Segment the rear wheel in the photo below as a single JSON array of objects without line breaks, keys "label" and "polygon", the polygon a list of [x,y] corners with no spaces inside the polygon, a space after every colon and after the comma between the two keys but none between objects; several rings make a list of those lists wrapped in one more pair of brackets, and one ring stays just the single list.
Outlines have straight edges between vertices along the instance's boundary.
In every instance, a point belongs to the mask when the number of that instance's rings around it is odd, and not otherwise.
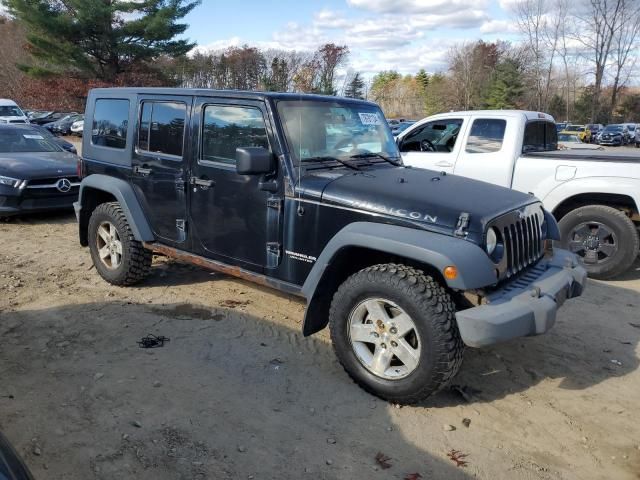
[{"label": "rear wheel", "polygon": [[330,329],[334,348],[337,356],[346,371],[363,389],[383,399],[397,403],[408,404],[415,403],[438,391],[454,377],[461,365],[464,347],[455,321],[455,307],[448,293],[437,281],[418,270],[402,265],[387,264],[370,267],[350,276],[340,287],[334,296],[330,312]]},{"label": "rear wheel", "polygon": [[150,270],[152,259],[152,252],[144,248],[141,242],[136,241],[126,217],[119,204],[115,202],[100,204],[93,212],[89,221],[88,229],[89,245],[94,266],[103,279],[112,284],[121,286],[132,285],[141,281],[147,276]]},{"label": "rear wheel", "polygon": [[581,259],[590,276],[597,279],[606,279],[614,277],[622,273],[632,265],[638,253],[640,240],[635,224],[621,211],[608,206],[598,205],[592,205],[579,208],[568,213],[559,222],[563,247],[577,254]]}]

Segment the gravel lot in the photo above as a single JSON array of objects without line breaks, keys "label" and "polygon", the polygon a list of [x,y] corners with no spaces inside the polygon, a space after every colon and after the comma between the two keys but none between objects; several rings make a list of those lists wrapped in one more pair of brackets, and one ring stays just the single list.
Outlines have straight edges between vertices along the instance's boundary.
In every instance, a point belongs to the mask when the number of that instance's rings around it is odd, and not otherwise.
[{"label": "gravel lot", "polygon": [[[145,284],[129,289],[113,287],[102,281],[92,267],[88,252],[78,245],[76,223],[71,213],[18,219],[0,225],[0,340],[0,429],[10,438],[38,479],[354,479],[403,479],[415,472],[423,478],[542,479],[640,479],[640,424],[637,413],[640,396],[640,261],[624,278],[609,282],[591,281],[584,297],[567,303],[551,333],[481,350],[467,350],[461,374],[453,381],[461,389],[446,391],[419,406],[398,408],[373,398],[352,384],[333,356],[326,332],[307,340],[299,334],[304,306],[298,300],[240,281],[161,258],[154,259],[153,274]],[[143,350],[135,342],[149,333],[170,337],[163,349]],[[448,457],[453,449],[466,454],[467,466],[458,466]],[[380,453],[390,457],[390,468],[383,468],[374,458]]]}]

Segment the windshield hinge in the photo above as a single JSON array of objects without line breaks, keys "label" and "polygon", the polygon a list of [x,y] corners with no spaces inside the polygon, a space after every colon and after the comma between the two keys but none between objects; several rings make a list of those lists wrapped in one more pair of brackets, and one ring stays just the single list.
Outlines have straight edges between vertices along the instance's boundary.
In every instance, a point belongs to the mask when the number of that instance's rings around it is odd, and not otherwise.
[{"label": "windshield hinge", "polygon": [[465,237],[468,235],[467,228],[469,224],[470,218],[470,214],[466,212],[462,212],[459,217],[457,222],[456,229],[453,234],[458,237]]}]

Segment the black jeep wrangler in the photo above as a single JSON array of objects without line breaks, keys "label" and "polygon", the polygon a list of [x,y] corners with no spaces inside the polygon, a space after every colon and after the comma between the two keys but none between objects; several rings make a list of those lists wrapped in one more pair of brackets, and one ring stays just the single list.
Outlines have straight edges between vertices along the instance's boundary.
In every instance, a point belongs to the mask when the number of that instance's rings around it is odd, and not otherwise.
[{"label": "black jeep wrangler", "polygon": [[308,301],[303,331],[308,336],[329,325],[336,354],[349,375],[367,391],[395,403],[414,403],[435,392],[456,374],[461,364],[464,345],[479,347],[517,337],[544,333],[554,324],[557,310],[565,299],[581,295],[587,274],[570,252],[552,249],[552,240],[560,238],[556,222],[535,197],[507,189],[442,173],[405,167],[381,110],[376,104],[344,98],[291,94],[178,89],[93,89],[88,97],[80,174],[83,178],[76,208],[81,244],[89,247],[97,272],[112,285],[130,285],[143,280],[150,271],[153,251],[304,297]]}]

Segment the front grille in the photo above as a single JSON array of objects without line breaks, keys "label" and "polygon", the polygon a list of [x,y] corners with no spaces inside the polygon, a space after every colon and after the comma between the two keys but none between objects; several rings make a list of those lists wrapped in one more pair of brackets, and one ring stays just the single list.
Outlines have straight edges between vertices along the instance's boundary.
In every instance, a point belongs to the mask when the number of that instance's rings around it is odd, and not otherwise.
[{"label": "front grille", "polygon": [[55,188],[55,184],[62,178],[66,178],[73,184],[78,183],[82,180],[77,176],[69,176],[65,177],[61,176],[59,177],[45,178],[29,180],[28,183],[28,187],[34,187],[38,186],[49,187]]},{"label": "front grille", "polygon": [[14,124],[25,124],[28,123],[24,120],[10,120],[9,123]]},{"label": "front grille", "polygon": [[503,246],[503,255],[497,266],[499,272],[500,280],[511,277],[524,270],[530,265],[536,263],[544,254],[544,242],[543,231],[544,213],[540,204],[535,204],[502,216],[490,223],[489,226],[497,229],[500,233]]}]

